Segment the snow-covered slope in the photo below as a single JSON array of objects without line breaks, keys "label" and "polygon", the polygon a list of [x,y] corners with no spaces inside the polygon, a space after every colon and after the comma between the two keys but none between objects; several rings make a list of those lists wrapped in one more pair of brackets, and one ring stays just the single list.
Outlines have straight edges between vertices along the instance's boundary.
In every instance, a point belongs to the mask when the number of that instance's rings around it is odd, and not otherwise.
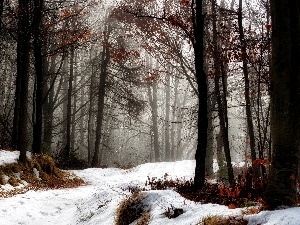
[{"label": "snow-covered slope", "polygon": [[[174,177],[189,179],[193,177],[195,162],[191,160],[168,163],[149,163],[127,170],[123,170],[115,168],[109,168],[105,169],[93,168],[83,170],[73,171],[77,175],[87,181],[88,185],[77,188],[71,189],[40,191],[32,191],[9,198],[0,199],[0,225],[14,225],[18,224],[31,225],[73,225],[77,224],[86,225],[113,225],[114,223],[116,210],[120,201],[129,195],[128,187],[144,187],[147,177],[162,177],[167,173],[169,177]],[[214,204],[203,204],[192,202],[183,198],[177,193],[171,190],[164,191],[145,191],[145,200],[151,207],[151,225],[194,225],[200,221],[204,217],[210,215],[241,215],[243,209],[228,209],[228,207]],[[256,215],[246,216],[249,225],[255,225],[259,224],[270,225],[300,225],[300,207],[268,212],[262,212]],[[177,218],[169,219],[162,214],[171,206],[183,209],[184,213]],[[0,151],[0,159],[2,163],[10,163],[14,161],[13,158],[17,158],[17,153],[11,152]]]}]

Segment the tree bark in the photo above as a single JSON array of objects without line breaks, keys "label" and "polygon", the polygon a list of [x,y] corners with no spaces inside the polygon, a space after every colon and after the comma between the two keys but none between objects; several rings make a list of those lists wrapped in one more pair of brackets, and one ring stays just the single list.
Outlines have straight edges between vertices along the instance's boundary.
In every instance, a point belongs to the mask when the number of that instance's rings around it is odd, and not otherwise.
[{"label": "tree bark", "polygon": [[175,77],[174,92],[174,100],[172,113],[172,117],[171,134],[171,149],[170,153],[171,161],[175,161],[175,152],[176,148],[175,137],[175,128],[176,124],[175,122],[177,118],[177,112],[176,114],[178,102],[178,89],[179,79],[176,75]]},{"label": "tree bark", "polygon": [[[158,115],[157,104],[157,84],[155,83],[151,84],[150,83],[147,88],[148,88],[148,93],[151,110],[152,119],[152,123],[151,130],[152,130],[151,135],[153,135],[153,148],[154,158],[155,162],[159,162],[160,160],[159,142],[158,127],[158,123],[157,119]],[[152,92],[151,90],[150,84],[152,86]]]},{"label": "tree bark", "polygon": [[[90,105],[89,103],[88,120],[88,128],[87,126],[88,134],[87,140],[88,148],[88,164],[92,163],[91,162],[92,149],[93,141],[93,133],[92,135],[93,127],[93,117],[94,99],[94,89],[95,75],[96,73],[94,67],[93,61],[92,61],[91,70],[91,78],[89,92],[89,99]],[[92,60],[92,53],[90,53],[90,59]]]},{"label": "tree bark", "polygon": [[249,77],[248,64],[246,48],[247,50],[247,44],[244,36],[243,25],[242,0],[239,0],[238,19],[239,33],[239,37],[241,45],[241,50],[243,66],[244,81],[245,89],[245,99],[246,105],[245,107],[246,111],[246,115],[249,139],[250,143],[250,148],[252,163],[256,160],[256,159],[255,138],[254,133],[253,123],[251,106],[250,95],[250,84]]},{"label": "tree bark", "polygon": [[200,190],[204,186],[205,180],[205,161],[206,157],[207,137],[208,120],[207,115],[207,100],[208,96],[207,91],[207,79],[206,75],[204,71],[204,56],[203,52],[204,38],[204,16],[202,12],[202,8],[203,0],[196,0],[192,1],[193,19],[194,36],[195,40],[194,43],[195,71],[196,81],[198,85],[198,140],[196,152],[195,157],[196,162],[194,182],[194,186],[196,190]]},{"label": "tree bark", "polygon": [[[218,109],[218,113],[220,128],[220,133],[222,134],[222,138],[226,163],[229,184],[232,186],[234,185],[234,177],[233,170],[231,162],[231,157],[229,141],[229,128],[227,110],[227,101],[226,97],[227,93],[227,89],[225,73],[225,69],[223,63],[220,59],[221,53],[219,49],[218,42],[216,23],[216,1],[213,1],[212,5],[213,23],[213,45],[214,67],[214,76],[215,92]],[[222,92],[220,86],[220,77],[222,78],[221,80],[222,88]]]},{"label": "tree bark", "polygon": [[70,64],[69,79],[68,84],[67,103],[67,108],[66,127],[66,145],[64,150],[65,156],[64,154],[65,159],[69,159],[70,158],[71,150],[71,135],[72,129],[71,131],[72,113],[72,97],[73,87],[74,69],[74,49],[72,49],[70,55]]},{"label": "tree bark", "polygon": [[179,160],[183,160],[183,149],[184,151],[182,144],[182,137],[181,137],[183,125],[183,118],[184,114],[183,109],[185,106],[187,98],[187,92],[185,92],[184,95],[182,102],[181,103],[178,99],[177,108],[178,112],[177,114],[177,118],[176,122],[179,122],[177,123],[176,142],[176,159]]},{"label": "tree bark", "polygon": [[16,123],[18,123],[17,128],[17,142],[17,146],[20,153],[19,159],[21,163],[25,163],[27,159],[26,154],[28,143],[28,135],[27,123],[28,109],[28,93],[29,71],[29,54],[30,50],[29,13],[29,8],[30,0],[18,0],[18,8],[18,27],[17,50],[17,80],[15,110],[15,115],[17,119]]},{"label": "tree bark", "polygon": [[103,44],[102,59],[100,78],[99,88],[98,91],[98,102],[97,106],[98,106],[97,118],[96,133],[95,148],[91,166],[92,165],[94,167],[99,165],[102,161],[102,149],[100,153],[100,145],[102,136],[101,132],[102,132],[103,119],[104,115],[104,107],[105,93],[105,89],[107,73],[107,69],[110,58],[109,51],[108,40],[109,30],[108,32],[108,27],[105,33],[105,36]]},{"label": "tree bark", "polygon": [[165,114],[166,112],[165,119],[165,160],[167,161],[171,161],[170,152],[170,75],[171,71],[168,71],[167,75],[166,73],[166,106],[165,104],[166,109]]},{"label": "tree bark", "polygon": [[44,76],[43,67],[42,44],[41,27],[43,7],[43,0],[34,0],[34,10],[33,27],[33,31],[34,41],[33,41],[35,65],[35,81],[36,89],[34,99],[35,99],[34,103],[35,113],[35,121],[33,121],[33,137],[32,150],[34,154],[40,154],[42,151],[42,135],[43,131],[42,127],[43,121],[43,96]]},{"label": "tree bark", "polygon": [[281,0],[271,0],[272,36],[271,82],[271,119],[272,157],[272,161],[265,201],[271,209],[281,205],[295,205],[297,202],[297,183],[298,173],[299,151],[300,107],[300,65],[299,61],[300,55],[300,3],[296,0],[287,1]]},{"label": "tree bark", "polygon": [[[71,144],[71,148],[70,148],[73,153],[75,150],[75,145],[76,127],[76,120],[77,102],[77,95],[76,91],[74,91],[73,94],[73,107],[71,121],[71,138],[70,142]],[[77,90],[76,89],[77,85],[77,73],[76,68],[77,70],[77,57],[75,54],[74,59],[74,61],[75,69],[73,69],[73,80],[74,82],[73,86],[73,90]],[[72,67],[74,68],[74,66]]]},{"label": "tree bark", "polygon": [[4,0],[0,0],[0,33],[2,29],[2,17],[4,6]]},{"label": "tree bark", "polygon": [[49,87],[46,83],[44,86],[44,92],[43,96],[45,96],[46,100],[45,100],[43,109],[44,117],[43,115],[44,123],[44,137],[43,135],[44,152],[49,153],[50,153],[52,141],[53,120],[54,110],[54,103],[55,105],[54,98],[54,85],[52,85],[56,78],[55,71],[55,66],[56,56],[53,56],[51,59],[49,71],[50,78],[49,79]]}]

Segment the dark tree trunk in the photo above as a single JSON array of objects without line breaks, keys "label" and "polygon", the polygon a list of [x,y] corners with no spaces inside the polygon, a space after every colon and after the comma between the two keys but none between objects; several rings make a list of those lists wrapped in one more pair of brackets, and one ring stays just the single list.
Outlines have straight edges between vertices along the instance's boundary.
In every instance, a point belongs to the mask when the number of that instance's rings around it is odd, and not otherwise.
[{"label": "dark tree trunk", "polygon": [[212,178],[213,176],[214,178],[213,164],[214,152],[214,126],[213,121],[214,121],[213,117],[213,113],[216,103],[216,96],[215,94],[211,94],[211,97],[208,102],[208,141],[207,146],[206,165],[206,175]]},{"label": "dark tree trunk", "polygon": [[0,0],[0,32],[2,28],[2,17],[4,5],[4,0]]},{"label": "dark tree trunk", "polygon": [[[157,84],[155,83],[151,83],[153,84],[149,84],[148,89],[148,94],[151,110],[152,123],[151,128],[151,136],[153,136],[153,148],[154,160],[155,162],[159,162],[160,160],[159,141],[158,128],[158,123],[157,116],[158,118],[157,105]],[[152,90],[151,92],[151,88],[152,86]]]},{"label": "dark tree trunk", "polygon": [[[231,162],[231,157],[229,141],[229,128],[228,124],[227,105],[227,101],[226,97],[227,93],[226,81],[225,70],[223,63],[220,59],[221,52],[219,51],[216,24],[216,1],[213,1],[212,5],[213,21],[213,35],[214,69],[214,76],[215,92],[218,109],[218,115],[219,119],[220,129],[222,136],[224,151],[226,161],[226,165],[228,174],[228,180],[230,185],[234,186],[234,177],[233,170]],[[220,86],[220,76],[222,79],[222,92]]]},{"label": "dark tree trunk", "polygon": [[104,41],[103,43],[102,60],[100,78],[100,80],[98,92],[98,102],[97,107],[98,105],[97,118],[96,133],[95,148],[91,166],[92,165],[94,167],[99,165],[102,161],[102,150],[100,153],[100,145],[102,137],[102,129],[104,113],[105,88],[106,82],[107,73],[107,69],[109,61],[109,57],[110,53],[109,52],[109,48],[107,44],[108,42],[108,31],[106,31]]},{"label": "dark tree trunk", "polygon": [[241,50],[243,66],[244,81],[245,89],[246,114],[247,124],[247,125],[250,144],[250,149],[252,162],[256,161],[256,157],[255,140],[254,132],[252,114],[250,96],[250,86],[249,75],[247,58],[247,54],[246,50],[247,46],[246,45],[246,41],[244,36],[243,25],[242,1],[243,0],[239,0],[238,19],[239,31],[239,35],[241,46]]},{"label": "dark tree trunk", "polygon": [[[93,117],[94,99],[94,88],[95,76],[96,72],[95,71],[93,61],[92,63],[91,74],[91,78],[89,92],[89,103],[88,119],[88,123],[87,127],[88,133],[87,141],[88,147],[88,164],[92,163],[91,162],[92,149],[93,141],[93,136],[92,132],[93,128]],[[92,54],[90,57],[91,61],[92,59]]]},{"label": "dark tree trunk", "polygon": [[18,123],[17,130],[17,146],[20,153],[19,161],[24,163],[27,159],[26,154],[28,143],[28,136],[27,138],[28,131],[27,127],[28,99],[28,93],[29,71],[29,63],[30,41],[29,16],[29,0],[19,0],[18,17],[18,23],[17,58],[17,75],[16,100],[15,115],[18,119],[15,123]]},{"label": "dark tree trunk", "polygon": [[297,184],[298,172],[299,150],[300,108],[300,65],[299,61],[300,55],[300,2],[296,0],[285,1],[283,0],[271,0],[272,36],[271,84],[271,119],[272,157],[272,161],[265,201],[271,209],[281,205],[295,205],[297,202]]},{"label": "dark tree trunk", "polygon": [[61,147],[63,151],[67,144],[67,123],[68,105],[68,80],[69,82],[67,67],[68,62],[67,61],[68,56],[67,53],[63,61],[62,72],[62,76],[61,78],[63,83],[62,84],[62,92],[63,97],[62,110],[63,117],[62,118],[62,130],[61,132],[62,136],[61,140],[62,144]]},{"label": "dark tree trunk", "polygon": [[[76,127],[76,120],[77,102],[77,95],[76,91],[73,94],[73,107],[71,121],[71,142],[70,140],[71,146],[71,152],[74,152],[75,150],[75,145]],[[77,87],[77,69],[76,71],[77,65],[77,57],[75,54],[74,62],[73,62],[75,66],[75,71],[73,68],[73,73],[74,73],[73,77],[74,83],[73,88],[75,91]],[[73,67],[74,69],[74,66]]]},{"label": "dark tree trunk", "polygon": [[[43,141],[44,147],[43,145],[44,152],[49,153],[50,153],[52,141],[53,120],[55,99],[54,86],[55,85],[53,85],[56,79],[55,68],[55,66],[56,56],[55,56],[51,58],[51,60],[49,72],[50,77],[49,80],[49,87],[48,85],[44,85],[44,92],[43,97],[44,95],[46,99],[43,106],[43,110],[44,116],[43,115],[44,123],[44,132]],[[63,58],[61,63],[62,64],[63,62]]]},{"label": "dark tree trunk", "polygon": [[207,79],[206,75],[204,71],[204,56],[203,51],[204,37],[204,16],[202,12],[202,0],[196,0],[192,6],[193,12],[193,20],[194,36],[195,40],[194,43],[195,67],[195,71],[196,81],[198,85],[198,140],[196,152],[195,156],[196,162],[195,172],[194,185],[195,189],[199,190],[204,186],[205,180],[205,164],[207,141],[207,130],[208,126],[207,109],[207,96],[208,98],[207,89]]},{"label": "dark tree trunk", "polygon": [[34,98],[35,98],[34,104],[35,112],[35,119],[33,127],[33,138],[32,149],[33,153],[38,154],[42,153],[42,135],[43,113],[43,93],[44,77],[43,66],[42,47],[41,24],[42,20],[43,0],[34,0],[34,7],[33,30],[33,34],[34,38],[33,45],[34,49],[35,69],[36,89]]},{"label": "dark tree trunk", "polygon": [[70,74],[68,83],[67,108],[66,127],[66,145],[64,150],[65,155],[63,156],[67,159],[71,158],[70,157],[71,151],[71,132],[72,108],[72,99],[73,85],[74,67],[74,49],[72,49],[70,55]]},{"label": "dark tree trunk", "polygon": [[243,69],[245,85],[245,93],[246,111],[247,125],[250,144],[250,150],[252,163],[256,160],[255,141],[253,123],[251,106],[250,95],[250,84],[248,67],[247,56],[247,46],[244,33],[243,22],[243,4],[242,6],[243,1],[239,0],[238,21],[241,46],[242,59],[243,63]]},{"label": "dark tree trunk", "polygon": [[[19,74],[23,72],[17,72],[15,87],[15,91],[14,108],[13,126],[12,135],[12,142],[11,144],[13,148],[17,149],[18,147],[18,141],[19,121],[20,105],[21,87],[21,78]],[[20,46],[17,51],[19,52],[21,49],[20,50]],[[19,67],[21,67],[21,65],[16,66]],[[21,59],[19,59],[20,61],[21,64]],[[22,55],[18,56],[21,57],[21,56]],[[21,69],[22,68],[18,69],[21,70]],[[28,56],[29,58],[29,53]],[[19,54],[21,53],[17,53]]]}]

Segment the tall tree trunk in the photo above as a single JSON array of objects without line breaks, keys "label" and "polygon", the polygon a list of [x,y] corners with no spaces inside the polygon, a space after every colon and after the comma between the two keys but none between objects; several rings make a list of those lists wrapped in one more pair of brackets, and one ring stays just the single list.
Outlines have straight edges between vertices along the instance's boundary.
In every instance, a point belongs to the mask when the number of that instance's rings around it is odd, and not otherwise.
[{"label": "tall tree trunk", "polygon": [[[87,141],[88,147],[88,164],[92,163],[91,162],[91,156],[93,141],[93,133],[92,135],[93,127],[93,117],[94,99],[94,89],[95,75],[96,73],[94,69],[94,65],[92,61],[91,76],[91,78],[89,92],[89,103],[88,119],[88,123],[87,127],[88,133]],[[92,60],[92,54],[90,57],[90,60]]]},{"label": "tall tree trunk", "polygon": [[271,82],[271,119],[272,157],[272,161],[265,201],[271,209],[281,205],[295,205],[297,202],[297,186],[299,154],[300,113],[300,65],[299,61],[300,55],[300,2],[296,0],[285,1],[283,0],[271,0],[272,38]]},{"label": "tall tree trunk", "polygon": [[61,147],[63,151],[64,149],[67,144],[67,123],[68,105],[68,80],[69,82],[67,67],[68,62],[67,61],[68,56],[66,55],[63,61],[62,72],[63,85],[62,89],[63,91],[62,96],[63,94],[62,113],[63,114],[62,121],[62,132],[61,130],[62,136],[62,143]]},{"label": "tall tree trunk", "polygon": [[24,163],[27,159],[26,154],[28,143],[28,131],[27,127],[28,105],[28,93],[29,71],[29,58],[30,46],[29,11],[29,0],[18,0],[18,27],[17,50],[17,80],[16,95],[15,116],[19,119],[15,122],[18,123],[17,128],[17,142],[17,146],[20,151],[20,155],[19,160]]},{"label": "tall tree trunk", "polygon": [[183,155],[182,136],[181,138],[183,123],[183,109],[186,103],[187,97],[187,92],[185,92],[184,95],[182,102],[179,102],[179,100],[177,104],[178,106],[177,122],[178,122],[176,138],[177,142],[176,143],[176,150],[177,148],[176,155],[176,159],[179,160],[183,160]]},{"label": "tall tree trunk", "polygon": [[165,114],[166,112],[165,119],[165,160],[167,161],[171,161],[170,152],[170,75],[171,71],[168,71],[167,75],[166,73],[166,106],[165,104],[166,109]]},{"label": "tall tree trunk", "polygon": [[[81,88],[80,99],[80,108],[81,106],[80,115],[80,140],[81,146],[84,146],[85,141],[84,140],[84,133],[85,127],[84,129],[85,114],[86,108],[84,107],[85,101],[84,103],[85,99],[85,88],[83,87]],[[83,82],[85,82],[85,78],[83,76]]]},{"label": "tall tree trunk", "polygon": [[148,88],[148,93],[151,110],[152,120],[152,124],[151,128],[153,137],[153,150],[155,163],[160,161],[159,141],[158,128],[158,123],[157,116],[158,118],[157,101],[157,85],[158,84],[154,83],[152,85],[151,83],[152,88],[152,92],[150,85],[147,88]]},{"label": "tall tree trunk", "polygon": [[36,89],[34,99],[35,117],[35,121],[33,121],[33,138],[32,149],[33,153],[38,154],[42,153],[42,138],[43,110],[43,93],[44,77],[43,66],[42,47],[41,24],[42,20],[43,4],[43,0],[34,0],[34,7],[33,30],[33,34],[34,38],[33,45],[34,49],[35,69]]},{"label": "tall tree trunk", "polygon": [[72,111],[72,97],[73,87],[74,69],[74,49],[72,49],[70,55],[70,67],[69,76],[68,87],[67,104],[67,108],[66,127],[66,145],[64,151],[65,149],[65,156],[64,154],[65,159],[69,159],[70,158],[71,150],[71,133]]},{"label": "tall tree trunk", "polygon": [[214,149],[214,130],[213,121],[214,121],[213,117],[213,113],[216,103],[216,96],[215,94],[211,94],[211,97],[208,103],[208,142],[207,146],[206,165],[206,175],[212,178],[214,175],[213,167]]},{"label": "tall tree trunk", "polygon": [[175,152],[176,148],[175,139],[175,128],[176,124],[175,122],[177,113],[176,112],[177,108],[178,96],[178,88],[179,80],[177,76],[175,76],[174,93],[174,100],[172,113],[172,117],[171,134],[171,151],[170,153],[171,161],[174,161],[175,159]]},{"label": "tall tree trunk", "polygon": [[204,56],[203,52],[204,44],[204,16],[202,12],[202,8],[203,0],[196,0],[192,2],[192,17],[194,32],[194,36],[195,40],[194,42],[195,72],[196,80],[198,87],[198,140],[196,152],[195,156],[196,162],[194,182],[194,186],[196,190],[200,189],[204,186],[205,180],[205,161],[206,157],[207,137],[208,120],[207,115],[207,100],[208,96],[207,89],[207,79],[206,75],[204,71]]},{"label": "tall tree trunk", "polygon": [[97,118],[96,133],[95,148],[91,166],[92,165],[94,167],[99,165],[102,161],[102,149],[100,153],[100,145],[102,137],[102,130],[104,111],[105,90],[107,73],[107,67],[108,67],[110,52],[109,54],[108,39],[109,32],[110,31],[106,30],[103,44],[102,59],[100,78],[100,80],[98,92],[98,102],[97,107],[98,105]]},{"label": "tall tree trunk", "polygon": [[[227,100],[226,96],[227,94],[227,90],[225,70],[223,63],[220,59],[221,55],[219,48],[216,23],[217,22],[216,17],[217,19],[216,10],[216,1],[213,1],[212,3],[213,25],[212,23],[213,29],[213,47],[214,69],[214,76],[215,92],[218,109],[218,113],[220,128],[220,132],[222,136],[224,151],[226,161],[227,171],[229,183],[233,186],[234,184],[234,177],[233,170],[231,162],[231,157],[229,141],[229,129],[227,107]],[[220,86],[220,77],[223,79],[221,79],[222,87],[222,92]]]},{"label": "tall tree trunk", "polygon": [[[77,102],[77,95],[76,91],[73,94],[73,108],[71,120],[71,141],[70,139],[71,146],[71,150],[73,153],[75,149],[75,145],[76,127],[76,120]],[[74,61],[75,69],[73,69],[74,73],[73,79],[74,81],[73,90],[76,90],[77,87],[77,57],[75,54],[74,59]]]},{"label": "tall tree trunk", "polygon": [[[25,60],[25,64],[30,62],[26,62],[27,59],[23,59],[21,58],[25,57],[19,52],[22,51],[21,46],[23,43],[18,43],[18,47],[19,46],[17,50],[18,54],[17,59],[17,73],[15,85],[15,91],[14,110],[13,123],[12,138],[12,142],[11,144],[13,148],[17,149],[19,145],[18,145],[19,125],[20,102],[21,94],[21,77],[22,73],[24,73],[27,71],[22,71],[22,66],[24,66],[26,65],[22,65],[24,60]],[[28,56],[29,58],[29,54],[28,52]],[[23,41],[18,41],[21,42]]]},{"label": "tall tree trunk", "polygon": [[2,18],[4,6],[4,0],[0,0],[0,33],[1,31],[3,26],[2,23]]},{"label": "tall tree trunk", "polygon": [[221,129],[217,135],[216,133],[216,153],[218,166],[219,168],[217,176],[220,177],[225,177],[227,173],[228,176],[228,170],[226,169],[224,153],[223,148],[223,135]]},{"label": "tall tree trunk", "polygon": [[247,123],[249,139],[250,143],[250,148],[252,163],[256,160],[255,140],[253,124],[252,114],[250,96],[250,88],[249,73],[248,68],[247,51],[246,53],[247,46],[246,41],[244,35],[243,25],[242,0],[239,0],[238,19],[239,33],[239,37],[241,45],[241,52],[242,56],[243,68],[245,91],[246,112]]},{"label": "tall tree trunk", "polygon": [[51,57],[51,61],[49,71],[49,77],[50,75],[49,82],[49,86],[45,84],[44,85],[44,92],[43,96],[45,96],[46,100],[45,100],[43,109],[44,117],[43,115],[44,121],[44,129],[43,144],[44,144],[43,148],[44,152],[49,153],[50,153],[51,149],[52,139],[53,121],[54,109],[54,88],[53,81],[54,83],[56,79],[55,70],[55,66],[56,56],[52,56],[54,57]]}]

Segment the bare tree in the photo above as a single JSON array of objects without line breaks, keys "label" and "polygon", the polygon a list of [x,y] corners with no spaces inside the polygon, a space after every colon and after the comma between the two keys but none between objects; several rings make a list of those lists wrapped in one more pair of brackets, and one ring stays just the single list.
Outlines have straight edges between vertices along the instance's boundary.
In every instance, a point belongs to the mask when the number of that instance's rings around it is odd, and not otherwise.
[{"label": "bare tree", "polygon": [[295,1],[271,0],[272,38],[271,82],[271,124],[272,152],[273,150],[271,168],[266,195],[266,201],[270,208],[274,208],[283,205],[296,205],[297,201],[297,184],[299,156],[300,102],[300,66],[299,62],[300,52],[300,47],[299,43],[300,37],[300,6],[299,1]]}]

